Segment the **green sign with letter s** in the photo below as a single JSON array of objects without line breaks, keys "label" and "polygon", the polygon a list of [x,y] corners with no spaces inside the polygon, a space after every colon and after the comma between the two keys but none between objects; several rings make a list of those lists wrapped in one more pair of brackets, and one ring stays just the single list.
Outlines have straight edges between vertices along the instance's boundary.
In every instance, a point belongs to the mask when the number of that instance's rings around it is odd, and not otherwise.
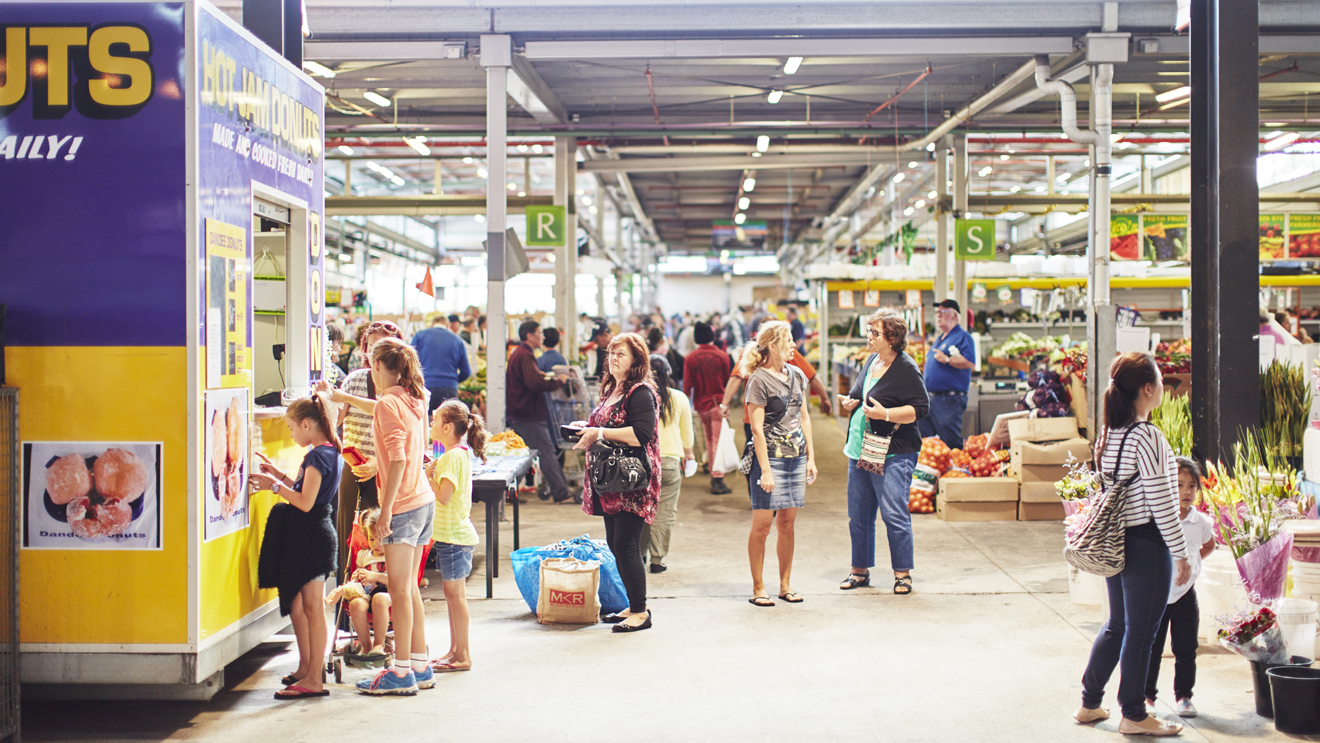
[{"label": "green sign with letter s", "polygon": [[973,260],[990,261],[995,259],[996,242],[995,219],[958,219],[955,223],[955,257],[960,260]]}]

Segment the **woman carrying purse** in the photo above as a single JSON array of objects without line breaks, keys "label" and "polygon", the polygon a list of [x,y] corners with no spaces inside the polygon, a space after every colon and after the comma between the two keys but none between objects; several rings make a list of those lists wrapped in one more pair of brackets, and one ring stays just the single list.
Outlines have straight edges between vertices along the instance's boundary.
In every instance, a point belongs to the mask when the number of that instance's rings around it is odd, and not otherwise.
[{"label": "woman carrying purse", "polygon": [[806,408],[807,380],[804,373],[791,364],[794,347],[790,326],[780,320],[761,324],[755,342],[749,343],[740,360],[740,373],[747,377],[746,405],[750,414],[751,440],[747,472],[752,510],[752,523],[748,544],[749,559],[753,585],[752,604],[761,607],[775,606],[764,587],[763,572],[766,541],[773,524],[777,529],[777,553],[779,565],[779,599],[791,604],[801,603],[804,599],[791,589],[790,582],[795,543],[794,527],[798,509],[805,505],[805,487],[817,478],[810,417]]},{"label": "woman carrying purse", "polygon": [[[601,402],[592,412],[574,448],[587,450],[584,482],[583,509],[585,513],[604,517],[608,545],[613,554],[630,603],[628,610],[603,617],[605,622],[615,624],[614,632],[633,632],[651,628],[652,616],[646,605],[646,573],[639,544],[644,528],[656,518],[662,474],[658,440],[658,394],[653,381],[646,344],[638,334],[626,333],[613,338],[606,351],[608,373],[601,380]],[[639,486],[631,490],[619,483],[626,478]]]},{"label": "woman carrying purse", "polygon": [[907,497],[922,441],[915,423],[928,415],[929,401],[919,368],[905,352],[908,329],[903,317],[891,309],[880,309],[868,318],[868,348],[872,354],[848,397],[838,396],[842,410],[851,416],[844,452],[848,459],[848,505],[852,560],[851,572],[839,586],[842,591],[870,585],[869,569],[875,561],[875,523],[878,510],[885,523],[895,581],[893,591],[897,596],[913,593],[911,571],[914,566],[913,534]]},{"label": "woman carrying purse", "polygon": [[1096,444],[1096,468],[1125,486],[1123,569],[1106,580],[1111,615],[1095,640],[1083,678],[1082,706],[1073,714],[1077,723],[1090,724],[1109,718],[1109,711],[1100,707],[1105,686],[1117,666],[1121,674],[1117,697],[1123,711],[1118,733],[1126,735],[1174,736],[1181,732],[1182,725],[1159,720],[1146,712],[1144,689],[1155,637],[1173,581],[1182,586],[1190,579],[1190,565],[1180,520],[1177,466],[1170,446],[1159,429],[1147,423],[1150,412],[1161,404],[1163,390],[1162,377],[1151,355],[1128,352],[1117,357],[1111,366],[1104,398],[1104,426]]}]

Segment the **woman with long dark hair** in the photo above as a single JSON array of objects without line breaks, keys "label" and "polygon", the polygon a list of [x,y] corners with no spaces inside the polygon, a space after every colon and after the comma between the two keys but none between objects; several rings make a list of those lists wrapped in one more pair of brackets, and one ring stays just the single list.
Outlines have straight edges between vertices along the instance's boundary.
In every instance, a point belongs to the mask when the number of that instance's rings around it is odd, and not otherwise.
[{"label": "woman with long dark hair", "polygon": [[643,530],[641,544],[643,551],[649,555],[650,573],[660,573],[666,570],[665,558],[668,554],[672,532],[675,523],[684,470],[687,460],[695,461],[693,450],[695,438],[691,405],[686,396],[674,388],[670,364],[664,356],[653,353],[650,357],[650,367],[659,395],[659,445],[662,476],[657,511],[654,521]]},{"label": "woman with long dark hair", "polygon": [[615,623],[614,632],[633,632],[652,627],[652,617],[646,602],[646,572],[642,560],[640,544],[643,528],[654,521],[658,504],[662,475],[658,438],[658,393],[652,376],[646,344],[640,335],[625,332],[609,342],[606,355],[608,373],[601,376],[601,403],[592,411],[575,448],[587,450],[586,469],[590,474],[593,458],[592,445],[600,441],[622,444],[632,453],[645,461],[649,474],[647,486],[625,492],[596,492],[589,473],[584,479],[583,510],[589,514],[604,517],[607,541],[616,561],[630,604],[628,610],[605,617],[605,622]]},{"label": "woman with long dark hair", "polygon": [[1118,695],[1123,717],[1117,732],[1128,735],[1172,736],[1182,731],[1182,725],[1163,721],[1146,714],[1144,690],[1153,643],[1170,591],[1171,580],[1182,586],[1190,577],[1190,566],[1180,521],[1177,466],[1171,448],[1159,429],[1147,423],[1150,412],[1160,405],[1163,392],[1162,377],[1151,355],[1142,353],[1124,353],[1111,364],[1104,400],[1104,425],[1096,444],[1096,465],[1099,472],[1113,474],[1119,484],[1133,479],[1125,500],[1125,567],[1121,573],[1106,579],[1110,610],[1109,620],[1095,640],[1083,679],[1082,705],[1073,716],[1079,723],[1088,724],[1109,718],[1109,711],[1100,707],[1105,686],[1117,666],[1121,674]]}]

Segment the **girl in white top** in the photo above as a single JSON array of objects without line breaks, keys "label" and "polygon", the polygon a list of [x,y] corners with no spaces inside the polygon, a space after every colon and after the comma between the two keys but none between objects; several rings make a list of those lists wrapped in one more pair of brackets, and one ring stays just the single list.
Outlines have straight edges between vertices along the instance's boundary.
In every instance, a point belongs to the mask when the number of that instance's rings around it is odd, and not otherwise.
[{"label": "girl in white top", "polygon": [[1100,707],[1105,686],[1116,667],[1121,669],[1118,697],[1123,716],[1117,732],[1127,735],[1173,736],[1182,731],[1182,725],[1164,722],[1147,714],[1144,690],[1155,635],[1173,584],[1184,585],[1190,578],[1190,567],[1179,517],[1178,475],[1173,453],[1161,432],[1147,422],[1150,412],[1160,404],[1163,393],[1162,376],[1150,354],[1124,353],[1111,364],[1104,402],[1104,425],[1096,447],[1097,468],[1105,474],[1116,474],[1120,484],[1135,476],[1126,494],[1125,570],[1106,579],[1111,617],[1095,640],[1083,680],[1082,705],[1073,716],[1079,723],[1088,724],[1109,718],[1108,711]]}]

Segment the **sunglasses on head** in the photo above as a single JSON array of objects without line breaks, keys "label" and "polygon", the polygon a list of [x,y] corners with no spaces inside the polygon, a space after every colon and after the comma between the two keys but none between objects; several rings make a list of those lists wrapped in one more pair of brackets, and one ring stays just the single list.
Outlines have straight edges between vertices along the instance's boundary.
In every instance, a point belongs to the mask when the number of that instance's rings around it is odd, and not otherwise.
[{"label": "sunglasses on head", "polygon": [[366,333],[380,332],[382,331],[386,333],[401,337],[401,330],[394,324],[387,321],[378,321],[370,324],[367,329]]}]

